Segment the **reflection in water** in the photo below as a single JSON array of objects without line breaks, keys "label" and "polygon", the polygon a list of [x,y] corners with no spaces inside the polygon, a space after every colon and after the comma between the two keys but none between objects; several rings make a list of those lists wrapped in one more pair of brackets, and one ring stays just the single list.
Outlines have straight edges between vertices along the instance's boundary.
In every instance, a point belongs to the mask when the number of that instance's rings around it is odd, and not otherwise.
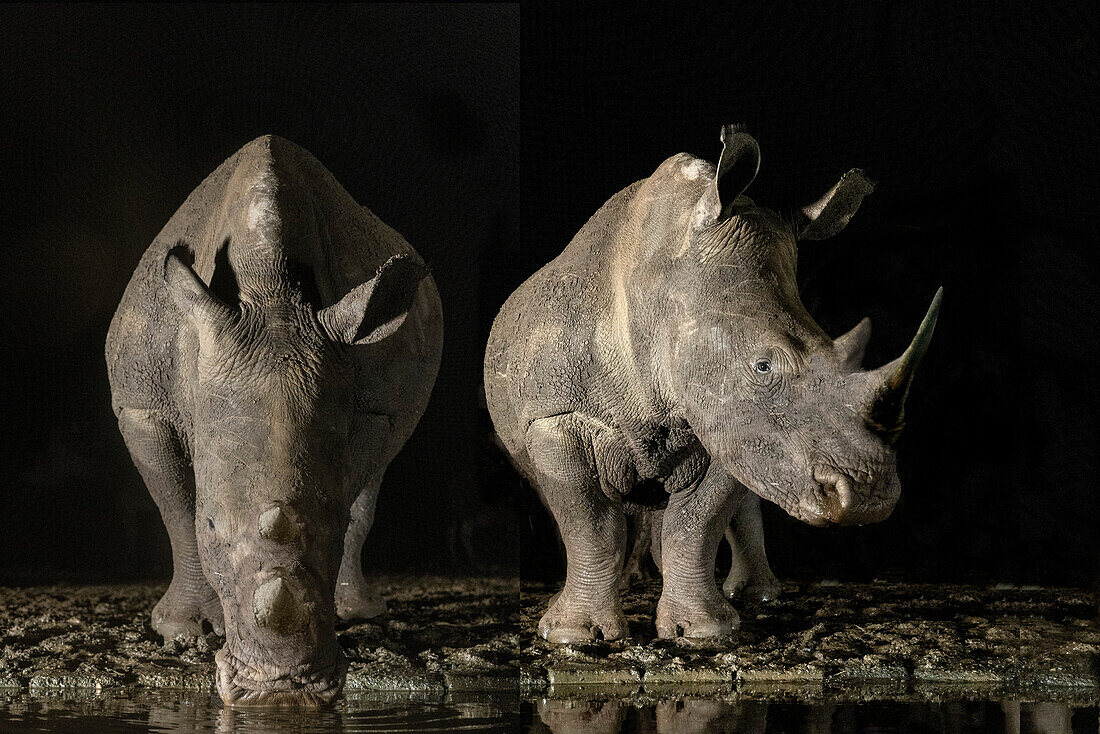
[{"label": "reflection in water", "polygon": [[648,705],[618,700],[566,700],[544,699],[523,703],[523,716],[530,732],[540,734],[625,734],[629,733],[682,734],[733,732],[749,734],[792,732],[811,734],[833,734],[843,732],[930,732],[1013,734],[1098,734],[1097,706],[1075,707],[1062,703],[1034,703],[971,701],[826,703],[804,704],[681,698]]},{"label": "reflection in water", "polygon": [[514,694],[473,694],[461,697],[414,697],[403,694],[347,694],[338,704],[322,710],[296,711],[226,708],[215,693],[162,690],[157,691],[60,692],[55,696],[17,691],[0,694],[0,732],[76,732],[87,733],[168,732],[238,734],[291,732],[302,734],[329,732],[516,732],[519,728],[518,700]]},{"label": "reflection in water", "polygon": [[141,732],[228,733],[415,732],[533,732],[539,734],[666,734],[709,734],[713,732],[838,734],[844,732],[1002,734],[1098,734],[1098,707],[1052,703],[981,701],[954,701],[797,703],[681,697],[654,701],[541,699],[521,705],[515,693],[451,695],[363,693],[350,692],[336,706],[311,712],[225,708],[216,694],[196,691],[135,691],[28,693],[24,691],[0,691],[0,732],[79,732],[88,734]]}]

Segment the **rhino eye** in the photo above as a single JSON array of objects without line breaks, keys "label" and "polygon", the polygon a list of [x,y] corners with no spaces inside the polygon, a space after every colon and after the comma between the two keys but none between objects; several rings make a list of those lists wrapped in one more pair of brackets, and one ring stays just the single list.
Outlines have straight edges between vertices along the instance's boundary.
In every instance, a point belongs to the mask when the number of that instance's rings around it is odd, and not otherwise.
[{"label": "rhino eye", "polygon": [[762,374],[766,374],[772,372],[772,363],[766,359],[760,359],[754,363],[753,367],[756,372]]}]

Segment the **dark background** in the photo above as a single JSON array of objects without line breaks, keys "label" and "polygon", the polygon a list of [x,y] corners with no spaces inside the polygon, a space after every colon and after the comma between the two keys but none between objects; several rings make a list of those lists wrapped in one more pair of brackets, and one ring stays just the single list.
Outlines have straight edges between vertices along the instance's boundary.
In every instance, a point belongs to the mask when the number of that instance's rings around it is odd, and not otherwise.
[{"label": "dark background", "polygon": [[373,530],[364,550],[367,571],[515,572],[517,549],[513,500],[479,478],[486,435],[476,416],[483,344],[478,333],[483,263],[478,254],[518,239],[519,6],[6,6],[0,10],[0,121],[3,265],[0,269],[4,426],[0,537],[0,583],[167,578],[171,570],[168,537],[120,438],[110,404],[102,347],[109,321],[140,255],[193,188],[241,145],[262,134],[276,132],[314,153],[354,197],[403,234],[433,268],[446,312],[443,364],[431,403],[416,433],[386,475]]},{"label": "dark background", "polygon": [[[967,9],[871,4],[808,11],[742,3],[705,7],[624,5],[589,11],[539,5],[486,7],[207,6],[81,7],[6,6],[0,10],[0,248],[0,353],[4,414],[0,583],[168,578],[168,538],[120,439],[110,410],[102,347],[109,318],[142,251],[198,182],[246,141],[266,132],[281,134],[311,150],[350,192],[406,237],[434,268],[446,314],[444,362],[428,413],[388,474],[364,557],[369,571],[513,571],[519,546],[528,576],[553,577],[561,568],[547,514],[488,444],[488,423],[476,400],[484,340],[496,311],[513,288],[556,254],[605,199],[681,150],[716,160],[720,124],[742,121],[762,144],[763,168],[749,194],[766,206],[813,202],[851,167],[863,167],[880,185],[840,237],[803,245],[800,274],[804,302],[834,336],[869,314],[876,325],[866,363],[876,366],[902,352],[938,284],[946,287],[942,318],[908,406],[909,428],[899,447],[904,496],[890,521],[865,528],[819,530],[800,525],[773,507],[766,510],[769,555],[782,578],[889,578],[1091,584],[1097,561],[1097,324],[1098,116],[1095,12],[1067,6]],[[520,115],[519,36],[523,42],[522,119]],[[524,135],[522,183],[518,167],[520,121]]]},{"label": "dark background", "polygon": [[[716,161],[722,123],[744,122],[763,147],[762,171],[748,193],[760,204],[778,207],[813,202],[851,168],[861,167],[880,184],[847,229],[833,240],[802,244],[799,274],[804,302],[826,331],[837,336],[868,314],[875,325],[866,365],[879,366],[904,350],[939,284],[946,288],[940,320],[908,405],[908,430],[899,446],[903,496],[891,519],[874,527],[819,530],[798,523],[770,504],[764,510],[768,552],[779,577],[1078,584],[1093,584],[1097,558],[1097,323],[1098,115],[1095,10],[1040,4],[936,4],[935,9],[897,3],[836,3],[811,11],[766,3],[614,4],[587,12],[536,5],[522,10],[523,108],[522,244],[504,274],[487,285],[486,298],[495,304],[561,249],[603,201],[681,150]],[[554,577],[562,569],[547,514],[529,496],[522,539],[524,575]]]}]

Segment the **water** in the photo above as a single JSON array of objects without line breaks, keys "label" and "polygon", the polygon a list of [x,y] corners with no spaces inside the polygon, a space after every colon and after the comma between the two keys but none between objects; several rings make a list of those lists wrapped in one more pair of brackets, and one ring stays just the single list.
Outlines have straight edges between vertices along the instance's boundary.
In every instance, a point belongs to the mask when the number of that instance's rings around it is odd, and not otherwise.
[{"label": "water", "polygon": [[347,694],[338,704],[326,709],[307,711],[252,710],[226,708],[215,693],[163,690],[87,693],[60,692],[55,696],[15,691],[0,695],[0,733],[51,732],[70,734],[90,734],[154,732],[261,734],[287,732],[306,734],[338,732],[519,732],[519,704],[515,694],[480,694],[421,700],[400,694]]},{"label": "water", "polygon": [[417,732],[528,732],[535,734],[626,734],[635,733],[686,734],[720,732],[837,734],[849,732],[899,733],[1098,734],[1098,710],[1096,704],[1004,701],[897,701],[801,703],[681,697],[658,700],[576,700],[538,699],[520,702],[514,693],[457,695],[435,698],[405,694],[349,694],[332,708],[305,712],[226,708],[215,694],[164,689],[128,692],[59,692],[55,695],[14,691],[0,694],[0,733],[57,732],[86,734],[142,732],[226,733]]},{"label": "water", "polygon": [[614,700],[583,701],[539,699],[522,703],[521,729],[532,734],[695,734],[731,732],[750,734],[840,734],[850,732],[885,734],[903,733],[1016,734],[1098,734],[1098,707],[1063,703],[1002,701],[929,701],[837,703],[826,702],[806,703],[675,698],[667,700],[636,703]]}]

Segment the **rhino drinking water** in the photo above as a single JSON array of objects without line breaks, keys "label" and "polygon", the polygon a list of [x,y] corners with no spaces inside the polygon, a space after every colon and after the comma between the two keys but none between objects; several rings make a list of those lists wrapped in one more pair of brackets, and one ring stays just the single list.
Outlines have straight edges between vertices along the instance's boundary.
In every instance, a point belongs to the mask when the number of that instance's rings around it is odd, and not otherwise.
[{"label": "rhino drinking water", "polygon": [[412,432],[427,403],[441,357],[442,319],[437,289],[418,255],[400,235],[358,205],[310,153],[284,139],[265,135],[242,148],[196,187],[146,251],[126,290],[108,333],[106,353],[114,407],[127,447],[161,513],[171,539],[174,570],[170,586],[152,613],[152,625],[165,639],[203,634],[204,622],[227,639],[217,656],[217,689],[228,704],[308,705],[330,702],[341,690],[347,665],[335,639],[334,620],[373,616],[385,603],[365,586],[359,553],[371,523],[384,470]]},{"label": "rhino drinking water", "polygon": [[539,623],[540,635],[559,643],[628,636],[617,588],[627,538],[624,511],[667,506],[654,524],[653,554],[664,580],[655,623],[659,636],[700,638],[729,635],[737,628],[738,615],[718,590],[713,574],[717,546],[736,511],[738,522],[731,534],[737,563],[730,585],[768,590],[775,582],[764,556],[756,496],[775,502],[793,516],[811,524],[874,522],[888,517],[901,491],[891,444],[901,427],[903,403],[916,367],[928,345],[939,308],[939,292],[905,355],[876,371],[858,370],[870,328],[866,322],[833,341],[805,311],[796,289],[796,240],[829,238],[844,227],[872,187],[859,171],[849,172],[824,198],[785,217],[755,205],[744,193],[759,169],[759,147],[752,137],[730,125],[722,133],[724,147],[717,167],[685,153],[668,158],[651,176],[617,193],[586,223],[561,254],[514,291],[495,320],[487,347],[484,376],[487,403],[498,434],[517,466],[537,488],[556,519],[567,554],[566,582]]}]

